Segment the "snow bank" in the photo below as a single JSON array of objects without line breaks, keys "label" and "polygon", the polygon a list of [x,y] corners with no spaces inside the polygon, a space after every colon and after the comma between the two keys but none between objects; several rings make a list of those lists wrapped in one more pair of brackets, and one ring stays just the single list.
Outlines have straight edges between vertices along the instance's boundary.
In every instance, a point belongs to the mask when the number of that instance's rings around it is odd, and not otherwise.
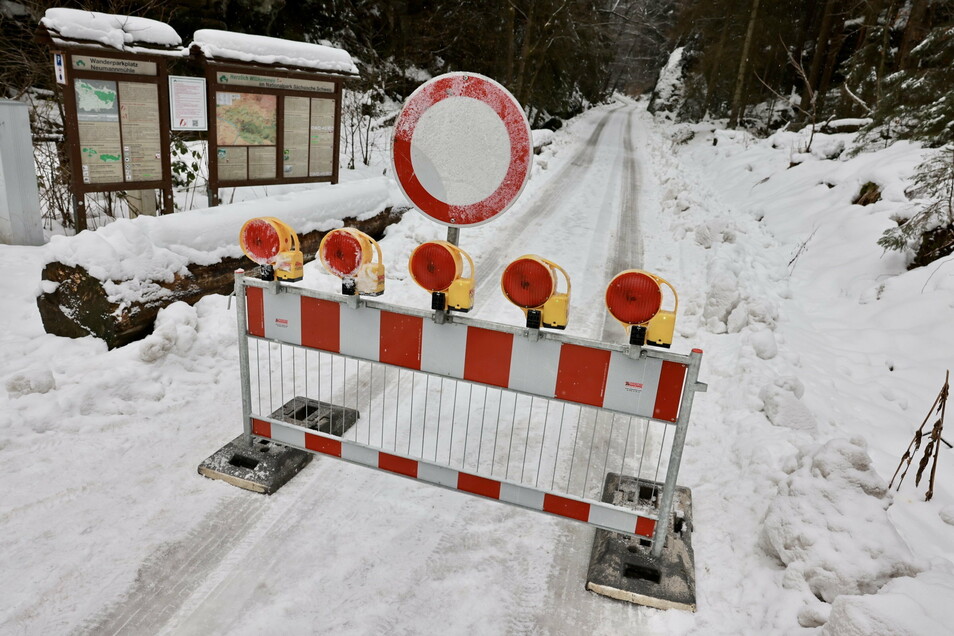
[{"label": "snow bank", "polygon": [[761,539],[764,550],[787,567],[785,586],[806,586],[814,596],[830,603],[843,594],[872,594],[893,578],[912,575],[921,569],[885,514],[885,510],[890,503],[885,482],[874,470],[863,438],[834,439],[816,448],[807,449],[800,454],[797,467],[780,486],[778,495],[771,504],[763,524]]},{"label": "snow bank", "polygon": [[[46,262],[59,262],[69,266],[82,266],[95,278],[105,281],[132,281],[126,284],[142,285],[141,281],[171,282],[176,275],[186,275],[188,264],[210,265],[224,258],[242,256],[237,234],[248,219],[264,215],[275,216],[301,234],[317,230],[328,230],[340,227],[342,218],[351,217],[361,220],[374,216],[393,204],[387,177],[373,178],[268,198],[267,211],[260,201],[251,201],[155,217],[141,216],[132,220],[118,220],[95,231],[84,231],[73,237],[53,236],[47,247]],[[142,290],[131,290],[134,297],[143,298]],[[118,289],[111,296],[120,295]]]},{"label": "snow bank", "polygon": [[[884,486],[941,384],[954,347],[954,272],[952,256],[929,268],[906,271],[907,255],[884,251],[875,243],[883,231],[910,215],[912,203],[906,194],[924,150],[904,141],[883,149],[858,153],[854,135],[783,131],[763,140],[707,123],[667,128],[676,157],[659,161],[673,236],[681,242],[680,263],[704,262],[693,276],[702,284],[686,293],[680,334],[694,335],[705,349],[711,388],[721,379],[731,388],[721,406],[727,422],[743,422],[750,444],[735,443],[753,454],[737,458],[734,445],[726,455],[724,479],[744,483],[749,499],[718,492],[716,502],[698,500],[697,527],[708,520],[716,532],[733,533],[735,554],[746,559],[745,523],[738,511],[761,512],[758,545],[783,567],[778,582],[791,596],[773,590],[773,617],[759,619],[759,632],[790,632],[796,623],[835,635],[950,633],[953,624],[948,602],[954,584],[949,519],[953,496],[949,469],[941,465],[931,503],[909,482],[892,498]],[[868,205],[853,204],[868,182],[878,185],[882,198]],[[709,508],[733,511],[731,522],[742,529],[724,529]],[[713,593],[713,599],[731,602],[734,597]],[[696,556],[707,552],[702,538]],[[766,480],[765,488],[748,485]]]},{"label": "snow bank", "polygon": [[94,42],[123,51],[137,45],[149,45],[163,47],[180,47],[183,41],[173,28],[163,22],[139,17],[103,13],[65,8],[48,8],[40,23],[53,34],[67,39]]},{"label": "snow bank", "polygon": [[272,65],[280,65],[307,68],[324,71],[357,75],[358,70],[347,51],[329,46],[287,40],[263,36],[208,29],[203,29],[194,32],[192,45],[198,47],[207,58],[218,60],[234,60]]},{"label": "snow bank", "polygon": [[894,636],[922,636],[928,634],[950,634],[954,626],[954,570],[950,565],[938,564],[939,569],[923,573],[913,578],[906,577],[896,579],[886,584],[876,595],[858,596],[839,596],[833,604],[829,620],[821,632],[827,636],[867,636],[875,634],[890,634]]}]

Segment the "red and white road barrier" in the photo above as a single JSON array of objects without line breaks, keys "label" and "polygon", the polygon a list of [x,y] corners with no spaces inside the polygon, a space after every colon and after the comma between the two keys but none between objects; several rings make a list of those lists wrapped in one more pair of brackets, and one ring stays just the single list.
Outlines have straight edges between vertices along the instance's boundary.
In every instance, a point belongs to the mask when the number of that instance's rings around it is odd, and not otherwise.
[{"label": "red and white road barrier", "polygon": [[[652,541],[653,551],[659,557],[667,531],[694,392],[706,390],[697,380],[702,351],[688,355],[599,342],[451,315],[437,321],[433,312],[400,307],[358,297],[324,293],[274,281],[266,282],[236,273],[245,432],[300,449],[337,458],[447,488],[575,520]],[[369,405],[359,421],[362,434],[348,433],[348,440],[273,418],[273,408],[300,395],[311,400],[310,385],[322,395],[320,376],[308,379],[310,355],[330,381],[330,399]],[[624,473],[631,453],[638,454],[630,470],[654,492],[632,508],[604,503],[596,493],[607,472]],[[479,417],[474,418],[474,436],[469,435],[472,395],[468,390],[465,430],[456,430],[457,388],[447,395],[451,412],[448,418],[440,403],[445,380],[483,386]],[[377,364],[398,369],[396,388],[401,386],[401,374],[411,373],[410,404],[384,413],[388,372],[374,374]],[[564,410],[559,411],[557,429],[546,436],[551,401],[563,402],[577,420],[564,437]],[[424,374],[423,417],[414,414],[414,379]],[[500,462],[495,462],[505,393],[511,422],[501,422],[510,439],[501,445]],[[431,426],[428,437],[428,382],[439,379]],[[517,397],[528,396],[521,408],[521,435],[515,440]],[[652,458],[646,452],[651,423],[660,430],[652,442],[658,450]],[[252,400],[250,342],[254,344],[256,399]],[[348,365],[335,364],[341,359],[358,361],[345,390]],[[534,400],[543,399],[544,415],[534,414]],[[511,461],[519,470],[519,482],[512,480]],[[451,435],[441,444],[441,423]],[[411,451],[411,439],[421,447],[420,456]],[[375,402],[373,388],[378,386],[382,400]],[[656,479],[665,464],[665,483]],[[655,465],[643,472],[643,459]],[[615,467],[608,470],[612,447]],[[490,461],[480,461],[486,447]],[[341,370],[336,394],[336,368]],[[581,425],[587,432],[578,440]],[[553,477],[567,468],[556,483]],[[670,442],[665,432],[674,429]],[[614,437],[618,418],[620,434]]]}]

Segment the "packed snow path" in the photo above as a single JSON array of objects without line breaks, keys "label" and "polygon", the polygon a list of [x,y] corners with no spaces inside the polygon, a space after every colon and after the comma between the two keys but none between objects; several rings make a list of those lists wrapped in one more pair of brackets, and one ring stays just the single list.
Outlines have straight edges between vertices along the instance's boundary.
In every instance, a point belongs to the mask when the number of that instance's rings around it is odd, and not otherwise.
[{"label": "packed snow path", "polygon": [[[630,631],[641,622],[632,607],[593,596],[583,590],[593,530],[442,491],[320,458],[277,495],[269,498],[231,491],[184,539],[166,545],[145,560],[130,591],[85,624],[84,629],[97,633],[230,633],[256,630],[248,618],[269,605],[268,594],[262,596],[262,586],[299,587],[302,577],[290,570],[311,570],[314,589],[302,593],[319,600],[321,620],[307,628],[382,633],[425,625],[436,612],[458,630],[503,633],[587,631],[598,625]],[[479,275],[477,299],[494,299],[504,265],[524,253],[540,253],[573,271],[574,297],[581,292],[592,299],[584,322],[588,337],[606,331],[600,294],[610,276],[624,268],[642,266],[637,224],[636,161],[633,139],[633,107],[620,107],[601,113],[591,133],[536,194],[508,219],[516,230],[502,233],[476,256]],[[456,589],[463,582],[480,601],[475,609],[446,610],[446,591]],[[340,593],[351,588],[346,597],[368,596],[359,613],[348,609]],[[424,515],[402,513],[408,499],[435,512]],[[392,590],[399,598],[379,607],[383,588]],[[346,552],[340,562],[320,556],[329,549]],[[573,253],[586,258],[581,263],[566,259]],[[561,234],[562,244],[555,244],[552,234]],[[466,248],[468,231],[463,230],[462,243]],[[368,542],[355,541],[366,531]],[[348,510],[346,515],[324,513]]]}]

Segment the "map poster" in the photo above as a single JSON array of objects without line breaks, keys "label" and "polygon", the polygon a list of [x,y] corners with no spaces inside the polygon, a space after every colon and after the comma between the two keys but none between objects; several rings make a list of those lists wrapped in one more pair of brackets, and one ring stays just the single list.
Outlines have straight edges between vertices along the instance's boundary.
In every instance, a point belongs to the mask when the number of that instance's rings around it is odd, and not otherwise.
[{"label": "map poster", "polygon": [[159,108],[158,87],[155,83],[119,82],[119,107],[123,146],[123,167],[126,181],[157,181],[162,179],[161,146],[159,124]]},{"label": "map poster", "polygon": [[217,152],[218,178],[221,181],[245,181],[248,177],[248,148],[244,147],[218,147]]},{"label": "map poster", "polygon": [[248,180],[276,179],[276,154],[277,148],[273,146],[248,147]]},{"label": "map poster", "polygon": [[299,178],[308,176],[309,127],[310,117],[310,100],[306,97],[293,97],[289,96],[284,98],[284,127],[283,178]]},{"label": "map poster", "polygon": [[123,182],[123,175],[117,83],[113,81],[78,79],[73,83],[76,100],[79,138],[81,157],[82,181],[86,184]]},{"label": "map poster", "polygon": [[216,92],[216,143],[220,146],[277,146],[277,95]]},{"label": "map poster", "polygon": [[311,98],[311,118],[309,136],[309,177],[329,176],[333,175],[333,159],[335,120],[335,101],[330,99]]}]

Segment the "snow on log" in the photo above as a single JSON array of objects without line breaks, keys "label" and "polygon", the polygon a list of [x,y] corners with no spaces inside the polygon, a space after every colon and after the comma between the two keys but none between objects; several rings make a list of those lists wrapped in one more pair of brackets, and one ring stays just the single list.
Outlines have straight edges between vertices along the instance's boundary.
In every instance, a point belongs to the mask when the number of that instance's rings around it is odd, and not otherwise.
[{"label": "snow on log", "polygon": [[67,337],[97,336],[113,349],[148,335],[159,310],[178,300],[193,304],[207,294],[231,292],[235,269],[256,267],[243,254],[237,242],[240,229],[248,219],[260,216],[276,216],[298,232],[306,263],[314,259],[322,236],[332,229],[349,225],[380,239],[386,227],[400,218],[405,202],[392,199],[386,178],[375,178],[258,200],[158,217],[143,216],[133,220],[118,220],[95,231],[85,231],[73,237],[56,236],[50,241],[37,302],[46,332]]}]

